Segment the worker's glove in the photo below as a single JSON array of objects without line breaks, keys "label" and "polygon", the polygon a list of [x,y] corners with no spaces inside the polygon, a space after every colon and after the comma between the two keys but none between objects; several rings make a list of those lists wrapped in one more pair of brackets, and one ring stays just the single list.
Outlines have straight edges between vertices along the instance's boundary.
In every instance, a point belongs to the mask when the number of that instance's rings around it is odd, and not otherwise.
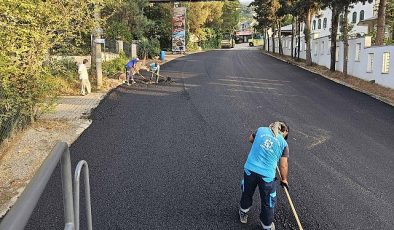
[{"label": "worker's glove", "polygon": [[280,184],[282,187],[287,189],[288,190],[289,190],[288,183],[283,181],[281,181]]}]

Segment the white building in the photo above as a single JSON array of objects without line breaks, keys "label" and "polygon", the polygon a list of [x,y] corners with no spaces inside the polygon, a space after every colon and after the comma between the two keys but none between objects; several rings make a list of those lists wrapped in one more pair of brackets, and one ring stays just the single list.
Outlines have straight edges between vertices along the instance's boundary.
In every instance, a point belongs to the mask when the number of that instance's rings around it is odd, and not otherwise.
[{"label": "white building", "polygon": [[[369,0],[364,3],[359,2],[358,4],[353,4],[349,11],[348,18],[348,22],[352,24],[353,28],[349,34],[359,37],[369,34],[373,28],[368,28],[368,21],[374,20],[376,21],[377,8],[380,0]],[[331,24],[331,20],[332,14],[331,9],[327,8],[320,11],[312,17],[312,22],[311,26],[312,28],[313,38],[325,37],[330,35]],[[340,33],[339,29],[337,33]],[[341,14],[341,18],[343,17]]]}]

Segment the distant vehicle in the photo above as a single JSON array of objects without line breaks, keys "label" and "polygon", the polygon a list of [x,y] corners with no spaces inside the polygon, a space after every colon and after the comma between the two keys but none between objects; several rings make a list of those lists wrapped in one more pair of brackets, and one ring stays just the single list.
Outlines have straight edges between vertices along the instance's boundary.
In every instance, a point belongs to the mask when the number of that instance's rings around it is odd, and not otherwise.
[{"label": "distant vehicle", "polygon": [[260,46],[264,45],[264,40],[263,36],[259,33],[255,33],[253,34],[251,39],[248,39],[249,46],[253,47],[254,46]]},{"label": "distant vehicle", "polygon": [[221,46],[221,48],[234,48],[235,44],[235,41],[232,35],[230,34],[225,34],[222,39],[220,44]]}]

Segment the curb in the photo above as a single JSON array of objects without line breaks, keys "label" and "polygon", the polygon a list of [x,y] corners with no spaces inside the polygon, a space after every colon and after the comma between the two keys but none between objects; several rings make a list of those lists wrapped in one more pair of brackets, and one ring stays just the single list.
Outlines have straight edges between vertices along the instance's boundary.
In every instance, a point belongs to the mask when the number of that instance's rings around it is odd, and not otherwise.
[{"label": "curb", "polygon": [[354,86],[347,83],[339,80],[337,79],[331,78],[323,74],[296,64],[292,62],[289,62],[279,57],[273,55],[267,52],[263,52],[265,51],[261,52],[265,55],[272,57],[283,62],[285,62],[294,66],[296,66],[307,71],[318,75],[332,81],[337,83],[338,84],[345,86],[354,90],[360,92],[378,100],[389,105],[394,107],[394,103],[393,103],[386,99],[380,96]]}]

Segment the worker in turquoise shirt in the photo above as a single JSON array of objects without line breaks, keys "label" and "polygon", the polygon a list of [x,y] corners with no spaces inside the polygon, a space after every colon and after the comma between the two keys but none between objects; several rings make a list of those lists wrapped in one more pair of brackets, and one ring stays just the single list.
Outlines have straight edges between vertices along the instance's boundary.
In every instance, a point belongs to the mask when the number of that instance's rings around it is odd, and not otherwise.
[{"label": "worker in turquoise shirt", "polygon": [[288,187],[287,177],[288,173],[288,164],[289,150],[287,142],[289,127],[285,122],[276,121],[267,127],[261,127],[249,136],[249,141],[253,143],[246,162],[244,166],[244,178],[241,183],[242,193],[239,212],[241,223],[247,223],[248,213],[252,205],[253,199],[253,195],[258,185],[261,199],[261,208],[260,219],[263,229],[274,230],[275,226],[273,222],[274,218],[274,211],[276,200],[276,168],[279,162],[279,169],[282,178],[281,185]]}]

